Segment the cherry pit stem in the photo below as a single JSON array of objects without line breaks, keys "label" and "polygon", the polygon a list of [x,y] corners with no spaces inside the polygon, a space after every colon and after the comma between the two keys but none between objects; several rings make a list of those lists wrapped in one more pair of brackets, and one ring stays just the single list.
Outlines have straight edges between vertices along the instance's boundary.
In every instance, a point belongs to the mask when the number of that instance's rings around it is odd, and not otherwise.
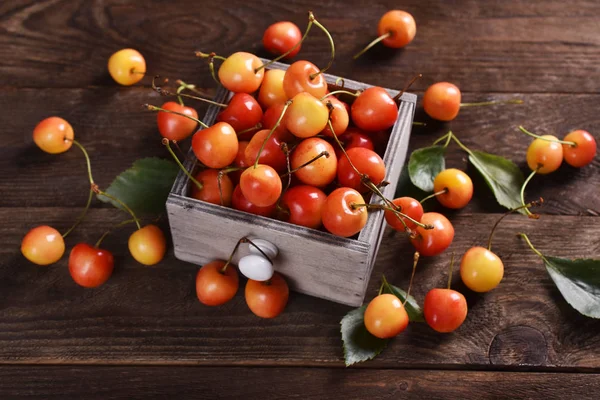
[{"label": "cherry pit stem", "polygon": [[358,97],[360,95],[361,91],[352,92],[345,90],[336,90],[329,93],[328,93],[321,98],[320,101],[322,101],[328,97],[331,96],[339,94],[346,94],[354,97]]},{"label": "cherry pit stem", "polygon": [[558,143],[568,145],[572,147],[577,147],[577,142],[559,140],[557,139],[546,138],[542,136],[533,133],[527,130],[522,126],[519,126],[519,130],[527,135],[537,139],[543,140],[545,141]]},{"label": "cherry pit stem", "polygon": [[512,99],[508,100],[497,100],[481,102],[460,103],[460,107],[471,107],[486,106],[502,104],[523,104],[524,102],[523,100],[519,99]]},{"label": "cherry pit stem", "polygon": [[408,83],[393,99],[394,101],[398,101],[402,96],[418,79],[422,78],[423,75],[419,73],[420,74],[415,75]]},{"label": "cherry pit stem", "polygon": [[197,186],[199,190],[203,190],[203,185],[199,181],[195,179],[191,173],[185,168],[177,156],[172,149],[170,145],[170,141],[166,138],[162,138],[162,143],[167,149],[173,158],[180,168],[193,183]]},{"label": "cherry pit stem", "polygon": [[195,85],[189,85],[184,82],[180,80],[176,81],[181,84],[175,93],[174,93],[155,84],[155,80],[161,76],[157,75],[153,78],[152,87],[155,91],[163,96],[177,96],[181,105],[184,105],[180,97],[184,97],[208,103],[222,108],[226,108],[228,104],[225,104],[213,101],[204,97],[200,97],[182,93],[183,90],[189,88],[195,88]]},{"label": "cherry pit stem", "polygon": [[207,54],[200,51],[195,51],[195,55],[200,58],[208,58],[209,64],[209,68],[211,75],[213,79],[217,84],[217,85],[221,85],[220,81],[217,77],[215,71],[214,64],[214,60],[215,58],[225,62],[226,58],[225,57],[219,56],[217,55],[213,52]]},{"label": "cherry pit stem", "polygon": [[541,205],[543,202],[543,198],[538,199],[540,200],[530,202],[530,203],[512,209],[503,214],[495,223],[491,230],[488,241],[487,249],[491,251],[492,246],[492,242],[493,236],[497,228],[502,220],[507,216],[515,212],[525,208],[526,209],[532,207]]},{"label": "cherry pit stem", "polygon": [[417,265],[420,257],[420,253],[415,251],[414,255],[413,260],[413,266],[411,276],[409,283],[408,290],[407,290],[405,299],[403,303],[405,306],[409,298],[412,287]]},{"label": "cherry pit stem", "polygon": [[533,252],[537,254],[541,259],[545,261],[546,259],[544,255],[534,247],[527,235],[524,233],[519,233],[516,235],[524,239]]},{"label": "cherry pit stem", "polygon": [[[522,207],[525,206],[524,194],[525,190],[526,187],[529,182],[538,171],[538,169],[532,171],[530,175],[527,177],[522,186],[520,192],[520,198],[522,206]],[[531,218],[537,218],[538,216],[531,213],[528,208],[524,208],[527,215]]]},{"label": "cherry pit stem", "polygon": [[123,221],[120,223],[115,225],[105,232],[103,234],[95,244],[94,246],[95,248],[99,248],[103,240],[115,229],[117,229],[128,224],[136,222],[136,220],[134,219],[130,219]]},{"label": "cherry pit stem", "polygon": [[426,201],[439,195],[445,194],[448,193],[448,188],[445,188],[442,190],[427,196],[420,201],[421,205],[422,204]]},{"label": "cherry pit stem", "polygon": [[292,100],[290,99],[291,100],[287,100],[278,119],[267,136],[265,138],[260,148],[254,163],[254,168],[257,168],[259,161],[260,156],[270,138],[276,129],[278,128],[282,121],[284,116],[287,111],[288,107],[292,104]]},{"label": "cherry pit stem", "polygon": [[312,80],[320,74],[324,73],[329,70],[332,65],[335,58],[335,46],[334,41],[331,35],[327,29],[319,21],[318,22],[312,13],[313,12],[309,12],[309,18],[313,18],[313,23],[323,31],[326,35],[329,41],[331,49],[331,56],[327,66],[321,69],[316,73],[310,75],[308,79]]},{"label": "cherry pit stem", "polygon": [[328,151],[322,151],[321,153],[299,166],[281,175],[280,176],[280,177],[284,177],[290,175],[307,166],[311,164],[319,159],[323,157],[328,158],[329,158],[330,155]]},{"label": "cherry pit stem", "polygon": [[373,47],[380,42],[392,36],[393,32],[389,31],[384,34],[376,38],[358,53],[353,56],[354,61],[355,60],[357,59],[367,51]]},{"label": "cherry pit stem", "polygon": [[84,208],[72,226],[61,236],[65,238],[82,222],[86,215],[90,207],[94,192],[90,188],[88,199]]},{"label": "cherry pit stem", "polygon": [[259,122],[254,126],[237,132],[237,135],[238,137],[243,134],[249,132],[256,130],[260,130],[262,127],[263,126],[261,122]]},{"label": "cherry pit stem", "polygon": [[420,227],[427,230],[434,229],[434,225],[424,224],[403,213],[397,209],[389,206],[388,205],[367,203],[351,203],[350,206],[353,210],[363,207],[369,209],[384,210],[392,212],[401,218],[405,218]]}]

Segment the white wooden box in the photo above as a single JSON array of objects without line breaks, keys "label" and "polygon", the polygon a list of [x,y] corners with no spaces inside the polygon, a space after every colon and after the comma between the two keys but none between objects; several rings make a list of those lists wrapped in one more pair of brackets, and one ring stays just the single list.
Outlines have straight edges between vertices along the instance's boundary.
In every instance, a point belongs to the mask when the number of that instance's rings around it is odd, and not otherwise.
[{"label": "white wooden box", "polygon": [[[367,223],[356,238],[341,238],[328,233],[200,201],[190,197],[190,182],[188,177],[180,170],[168,199],[166,206],[174,247],[175,256],[179,259],[199,265],[218,259],[226,260],[240,237],[261,238],[276,244],[280,252],[274,263],[275,269],[284,275],[291,289],[306,294],[357,307],[362,304],[384,230],[384,216],[381,210],[370,210]],[[387,170],[386,180],[391,183],[382,190],[385,196],[392,200],[406,156],[416,103],[416,95],[404,93],[399,101],[399,116],[392,129],[383,159]],[[210,106],[203,120],[208,126],[213,123],[220,109],[216,106]],[[345,88],[350,90],[365,89],[372,86],[345,79]],[[221,87],[214,98],[218,102],[227,102],[232,94]],[[234,259],[236,263],[239,258],[249,253],[247,245],[242,245]],[[332,91],[337,77],[325,73],[326,80]],[[287,69],[288,65],[274,62],[270,69]],[[190,161],[184,165],[189,171],[193,171],[196,162]],[[399,92],[388,89],[389,94],[394,96]],[[195,155],[190,151],[191,159],[195,159]],[[376,202],[374,195],[371,202]]]}]

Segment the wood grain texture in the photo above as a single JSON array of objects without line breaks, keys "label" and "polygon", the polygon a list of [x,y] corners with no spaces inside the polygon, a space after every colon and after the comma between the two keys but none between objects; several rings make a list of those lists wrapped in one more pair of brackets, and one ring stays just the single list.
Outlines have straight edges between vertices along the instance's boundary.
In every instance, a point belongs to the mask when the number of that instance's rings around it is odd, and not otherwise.
[{"label": "wood grain texture", "polygon": [[[243,366],[264,365],[343,366],[339,321],[352,308],[292,292],[286,311],[275,320],[260,320],[246,308],[242,289],[230,303],[217,308],[203,307],[195,297],[194,278],[199,266],[175,260],[171,252],[157,267],[145,267],[134,262],[128,253],[126,240],[132,228],[126,228],[105,240],[105,246],[115,254],[116,270],[109,282],[95,291],[76,287],[69,276],[66,257],[53,267],[37,267],[26,262],[17,250],[23,233],[35,224],[46,223],[61,229],[67,228],[74,213],[72,208],[1,208],[0,247],[0,363],[67,363],[237,365]],[[413,368],[552,368],[599,371],[600,339],[597,334],[600,321],[583,317],[565,302],[547,274],[541,261],[514,234],[525,230],[539,250],[547,254],[564,257],[600,257],[598,217],[553,216],[534,221],[518,215],[506,218],[495,236],[494,250],[505,263],[505,278],[498,288],[485,295],[471,293],[462,285],[456,271],[453,283],[455,288],[465,293],[470,312],[464,325],[454,334],[437,334],[423,324],[413,324],[376,359],[358,367]],[[381,275],[400,287],[408,286],[413,249],[403,236],[386,231],[367,294],[368,300],[376,294]],[[489,229],[498,216],[491,214],[460,215],[452,217],[457,236],[450,249],[459,256],[468,248],[485,242]],[[414,296],[420,303],[429,289],[445,285],[450,252],[442,256],[422,259],[415,277]],[[68,248],[81,241],[93,242],[107,228],[125,218],[123,213],[110,209],[95,209],[85,223],[67,242]]]},{"label": "wood grain texture", "polygon": [[600,374],[574,374],[444,371],[398,370],[359,370],[288,368],[142,367],[136,369],[121,367],[90,367],[2,366],[0,370],[0,397],[14,399],[151,399],[155,398],[250,399],[364,399],[368,398],[385,399],[440,399],[457,398],[467,400],[491,399],[529,399],[562,400],[568,398],[583,400],[596,399],[600,389]]},{"label": "wood grain texture", "polygon": [[[527,2],[516,5],[505,1],[466,0],[447,5],[443,2],[414,0],[403,2],[401,7],[414,15],[418,26],[415,40],[401,52],[379,47],[354,63],[350,58],[376,36],[376,25],[383,13],[399,6],[395,1],[380,0],[367,4],[358,0],[320,4],[305,0],[278,2],[263,0],[235,3],[174,0],[167,6],[159,0],[143,2],[114,0],[99,2],[60,0],[15,0],[0,5],[0,71],[4,85],[44,87],[48,86],[75,87],[94,85],[114,85],[106,71],[107,57],[120,48],[135,47],[146,56],[149,72],[200,82],[202,86],[209,86],[211,81],[205,64],[192,55],[195,50],[214,51],[226,55],[238,51],[250,51],[266,57],[261,41],[264,30],[275,21],[291,20],[303,29],[306,25],[306,14],[309,9],[328,27],[336,41],[337,58],[331,73],[383,86],[401,87],[415,73],[423,73],[425,77],[415,88],[423,89],[432,82],[446,80],[457,83],[464,91],[541,92],[574,92],[597,93],[600,89],[595,73],[599,62],[600,32],[596,17],[600,12],[600,4],[593,0]],[[322,65],[327,62],[329,45],[324,35],[315,29],[298,56]],[[48,70],[53,71],[53,80],[46,79]]]}]

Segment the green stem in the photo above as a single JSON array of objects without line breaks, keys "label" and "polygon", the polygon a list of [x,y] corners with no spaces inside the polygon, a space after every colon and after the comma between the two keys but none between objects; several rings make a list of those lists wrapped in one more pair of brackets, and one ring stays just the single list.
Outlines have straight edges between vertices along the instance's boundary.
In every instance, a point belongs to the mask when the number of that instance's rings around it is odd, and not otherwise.
[{"label": "green stem", "polygon": [[354,97],[358,97],[360,95],[360,91],[355,92],[351,92],[346,90],[338,90],[328,93],[319,100],[322,101],[326,99],[327,97],[338,94],[346,94]]},{"label": "green stem", "polygon": [[442,141],[446,140],[446,145],[445,143],[444,147],[447,147],[448,144],[451,139],[451,135],[450,137],[451,132],[449,132],[437,139],[432,143],[432,145],[436,145]]},{"label": "green stem", "polygon": [[97,194],[97,195],[106,197],[112,200],[118,204],[132,216],[135,221],[136,224],[138,229],[141,229],[141,227],[138,219],[132,209],[126,204],[122,201],[116,197],[109,194],[99,189],[94,190]]},{"label": "green stem", "polygon": [[203,185],[198,180],[194,178],[190,172],[185,168],[179,159],[170,146],[169,140],[167,138],[163,138],[162,143],[167,149],[173,158],[180,168],[192,182],[196,185],[199,190],[203,190]]},{"label": "green stem", "polygon": [[531,137],[545,141],[558,143],[568,145],[572,147],[577,147],[577,143],[575,142],[567,141],[563,141],[558,139],[546,138],[539,135],[533,133],[527,130],[522,126],[519,126],[520,131]]},{"label": "green stem", "polygon": [[89,181],[92,187],[95,183],[92,176],[91,165],[90,159],[88,153],[84,147],[83,145],[82,145],[77,141],[73,139],[64,139],[67,140],[71,140],[73,144],[74,144],[83,152],[86,162],[87,169]]},{"label": "green stem", "polygon": [[[525,189],[527,185],[529,182],[537,172],[537,169],[531,172],[531,173],[524,182],[521,188],[520,193],[520,197],[522,206],[525,206],[524,195]],[[529,210],[528,208],[525,208],[526,213],[529,217],[533,215]]]},{"label": "green stem", "polygon": [[409,298],[411,289],[413,284],[413,281],[416,270],[417,265],[419,260],[420,255],[419,251],[414,253],[413,262],[413,267],[409,284],[405,299],[403,303],[404,306],[407,302]]},{"label": "green stem", "polygon": [[122,221],[122,222],[114,226],[105,232],[99,239],[94,246],[94,247],[98,248],[102,242],[113,230],[121,227],[131,223],[136,222],[137,221],[133,219],[129,219],[129,220]]},{"label": "green stem", "polygon": [[448,190],[449,189],[445,188],[444,189],[440,191],[427,196],[420,201],[421,205],[422,204],[426,201],[439,195],[444,194],[448,192]]},{"label": "green stem", "polygon": [[210,58],[217,59],[223,61],[227,60],[226,59],[225,57],[221,56],[218,55],[213,52],[211,53],[204,53],[200,51],[196,51],[195,53],[196,57],[203,58]]},{"label": "green stem", "polygon": [[[340,77],[338,77],[335,82],[334,84],[335,86],[339,86],[342,88],[346,87],[345,86],[345,82],[344,78]],[[341,87],[340,84],[339,84],[341,81]]]},{"label": "green stem", "polygon": [[[226,104],[221,103],[208,99],[183,93],[181,93],[178,88],[177,95],[179,97],[184,97],[197,100],[211,104],[223,108],[225,108],[229,106]],[[164,95],[174,95],[174,94],[165,90],[161,90]]]},{"label": "green stem", "polygon": [[358,53],[352,57],[355,60],[359,58],[359,57],[378,43],[384,40],[392,35],[391,31],[388,32],[380,36],[367,45],[367,46]]},{"label": "green stem", "polygon": [[292,103],[292,99],[288,100],[287,100],[277,121],[269,133],[266,137],[261,146],[258,153],[254,164],[254,168],[257,168],[259,161],[260,156],[266,145],[266,144],[274,132],[279,126],[288,108]]},{"label": "green stem", "polygon": [[331,35],[327,29],[318,21],[314,19],[313,23],[323,31],[326,35],[330,43],[331,49],[331,56],[329,61],[326,67],[321,69],[316,73],[310,75],[308,79],[312,80],[320,74],[324,73],[329,70],[332,65],[335,58],[335,46],[334,41]]},{"label": "green stem", "polygon": [[322,151],[321,153],[299,166],[281,175],[280,177],[284,177],[290,175],[307,166],[316,161],[320,158],[324,157],[328,158],[330,156],[329,152],[325,151]]},{"label": "green stem", "polygon": [[210,127],[200,120],[182,113],[170,110],[167,110],[163,108],[148,104],[144,104],[143,107],[151,111],[165,112],[185,117],[196,122],[205,128],[209,128]]},{"label": "green stem", "polygon": [[522,205],[518,207],[512,209],[503,214],[495,223],[490,233],[489,239],[488,240],[488,244],[487,248],[491,251],[492,243],[493,236],[498,226],[503,219],[507,216],[511,214],[524,208],[528,209],[530,207],[536,206],[540,205],[543,201],[541,197],[539,201],[533,201],[525,205]]},{"label": "green stem", "polygon": [[415,121],[414,120],[412,124],[416,126],[426,126],[428,125],[424,122]]},{"label": "green stem", "polygon": [[535,248],[528,237],[525,233],[518,233],[517,236],[519,236],[523,238],[534,253],[536,253],[541,259],[545,261],[546,259],[542,253]]},{"label": "green stem", "polygon": [[508,100],[499,100],[480,102],[464,103],[460,103],[460,107],[470,107],[485,106],[501,104],[524,104],[523,100],[517,99],[512,99]]},{"label": "green stem", "polygon": [[241,135],[245,133],[250,132],[254,130],[260,130],[262,127],[262,123],[260,122],[255,125],[255,126],[236,132],[237,136]]},{"label": "green stem", "polygon": [[75,222],[61,237],[65,238],[82,222],[88,211],[93,197],[94,192],[90,188],[88,199],[84,209]]},{"label": "green stem", "polygon": [[474,156],[474,155],[471,150],[467,147],[450,131],[449,133],[451,137],[457,144],[462,150],[469,154],[469,155]]}]

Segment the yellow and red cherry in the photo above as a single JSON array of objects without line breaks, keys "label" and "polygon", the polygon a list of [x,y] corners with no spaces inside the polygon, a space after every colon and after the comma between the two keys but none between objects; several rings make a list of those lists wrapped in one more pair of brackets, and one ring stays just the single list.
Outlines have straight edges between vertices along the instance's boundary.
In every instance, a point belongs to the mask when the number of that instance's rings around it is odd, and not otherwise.
[{"label": "yellow and red cherry", "polygon": [[261,282],[249,279],[245,288],[245,297],[247,305],[252,312],[259,317],[264,318],[274,318],[283,312],[287,304],[289,296],[289,288],[284,278],[276,271],[271,279],[267,281]]},{"label": "yellow and red cherry", "polygon": [[412,15],[407,12],[400,10],[391,10],[384,14],[381,18],[378,25],[378,36],[388,35],[381,42],[387,47],[394,48],[401,48],[412,42],[416,34],[416,23]]},{"label": "yellow and red cherry", "polygon": [[163,258],[166,252],[167,247],[165,235],[160,228],[155,225],[152,224],[144,226],[143,228],[137,230],[130,235],[128,242],[129,251],[135,260],[144,265],[150,266],[159,263]]},{"label": "yellow and red cherry", "polygon": [[[219,177],[219,170],[213,169],[206,169],[199,172],[195,175],[195,179],[203,185],[202,189],[199,189],[197,185],[192,185],[191,197],[199,200],[218,205],[230,206],[231,204],[233,189],[233,183],[227,174],[221,174]],[[220,187],[219,184],[219,178],[220,180]]]},{"label": "yellow and red cherry", "polygon": [[65,251],[65,245],[63,237],[56,229],[46,225],[42,225],[32,229],[23,237],[21,244],[21,252],[29,261],[35,264],[43,266],[52,264],[58,261],[63,255]]},{"label": "yellow and red cherry", "polygon": [[317,229],[322,225],[322,211],[327,195],[321,190],[313,186],[305,185],[299,185],[291,188],[285,192],[282,198],[281,205],[288,211],[287,222],[298,225],[310,228]]},{"label": "yellow and red cherry", "polygon": [[322,223],[326,230],[335,235],[343,237],[350,237],[355,235],[365,226],[368,216],[368,212],[366,207],[357,205],[365,205],[364,197],[357,191],[350,188],[338,188],[329,194],[322,209]]},{"label": "yellow and red cherry", "polygon": [[261,60],[253,54],[245,52],[236,52],[225,59],[218,71],[218,76],[221,83],[225,88],[235,93],[253,93],[259,88],[263,80],[264,74],[264,69],[256,70],[263,65]]},{"label": "yellow and red cherry", "polygon": [[409,318],[405,308],[399,298],[392,294],[381,294],[374,298],[367,307],[364,314],[364,321],[366,329],[373,335],[381,339],[393,338],[406,329],[409,322]]},{"label": "yellow and red cherry", "polygon": [[281,21],[271,25],[265,30],[262,41],[266,50],[277,55],[281,55],[289,51],[297,45],[295,49],[288,54],[287,54],[285,58],[292,58],[301,50],[301,44],[302,34],[297,25],[289,21]]},{"label": "yellow and red cherry", "polygon": [[226,264],[226,261],[216,260],[208,263],[201,267],[196,276],[196,293],[199,300],[202,304],[209,306],[216,306],[221,305],[231,300],[237,292],[239,287],[239,278],[238,273],[234,267],[229,265],[223,270]]},{"label": "yellow and red cherry", "polygon": [[42,151],[52,154],[57,154],[65,152],[73,145],[74,133],[72,126],[65,120],[59,117],[50,117],[39,122],[33,131],[33,141]]},{"label": "yellow and red cherry", "polygon": [[112,78],[121,85],[126,86],[132,85],[138,82],[143,78],[146,71],[146,63],[144,57],[136,50],[127,48],[129,49],[122,49],[111,55],[108,62],[108,70]]},{"label": "yellow and red cherry", "polygon": [[422,215],[420,222],[425,225],[431,225],[434,229],[426,229],[418,225],[415,230],[415,236],[410,239],[413,245],[422,256],[434,256],[440,254],[448,248],[452,242],[454,237],[454,229],[452,224],[444,215],[434,212],[427,212]]},{"label": "yellow and red cherry", "polygon": [[288,98],[294,98],[298,93],[307,92],[314,96],[315,98],[320,99],[327,93],[328,87],[324,77],[320,72],[319,68],[310,62],[309,61],[301,60],[302,61],[297,61],[290,65],[284,76],[283,87]]},{"label": "yellow and red cherry", "polygon": [[572,142],[576,145],[563,144],[563,148],[564,160],[570,165],[577,168],[585,166],[591,163],[596,155],[597,149],[597,144],[595,139],[589,132],[582,130],[576,130],[571,132],[564,137],[563,141]]},{"label": "yellow and red cherry", "polygon": [[[346,132],[338,138],[342,144],[345,150],[358,147],[365,148],[369,149],[374,151],[375,149],[373,141],[370,136],[365,133],[357,128],[351,127],[346,130]],[[339,159],[344,157],[343,152],[337,147],[336,148],[336,154]]]},{"label": "yellow and red cherry", "polygon": [[303,92],[296,95],[292,98],[292,103],[288,108],[285,117],[286,128],[295,136],[301,138],[306,138],[315,136],[321,132],[327,125],[329,117],[329,111],[326,105],[317,98],[307,92]]},{"label": "yellow and red cherry", "polygon": [[[322,100],[324,104],[331,103],[333,108],[332,109],[330,115],[331,124],[335,133],[338,137],[345,133],[348,127],[349,123],[349,117],[348,106],[347,104],[332,96],[330,96]],[[334,137],[328,124],[327,124],[322,133],[327,136]]]},{"label": "yellow and red cherry", "polygon": [[112,274],[114,267],[114,258],[111,252],[90,245],[85,243],[78,243],[71,251],[69,258],[69,272],[74,281],[80,286],[88,288],[94,288],[99,286],[106,282]]},{"label": "yellow and red cherry", "polygon": [[463,256],[460,266],[460,273],[463,283],[470,289],[476,292],[487,292],[497,287],[502,279],[504,274],[504,267],[502,262],[498,256],[488,249],[478,246],[469,249]]},{"label": "yellow and red cherry", "polygon": [[[162,111],[157,112],[157,124],[159,132],[162,136],[170,140],[177,141],[182,141],[194,133],[197,127],[197,122],[189,118],[179,115]],[[163,104],[161,108],[183,114],[195,119],[198,119],[198,115],[195,109],[171,101]]]},{"label": "yellow and red cherry", "polygon": [[[392,202],[397,208],[397,210],[408,216],[418,222],[421,222],[424,211],[421,203],[415,199],[410,197],[401,197],[393,200]],[[398,231],[404,231],[406,230],[405,226],[412,230],[418,226],[413,222],[403,217],[396,214],[390,210],[386,210],[384,215],[387,223],[394,229]],[[401,223],[403,219],[405,224]]]},{"label": "yellow and red cherry", "polygon": [[436,288],[429,291],[425,297],[423,309],[424,318],[429,326],[436,331],[442,333],[447,333],[455,331],[462,325],[466,318],[468,309],[465,297],[460,293],[451,289]]},{"label": "yellow and red cherry", "polygon": [[254,97],[246,93],[235,93],[232,97],[227,107],[218,114],[216,118],[216,122],[223,122],[227,123],[237,132],[245,131],[257,125],[261,120],[263,116],[263,112],[262,109]]},{"label": "yellow and red cherry", "polygon": [[280,172],[286,170],[287,162],[287,158],[281,147],[282,143],[276,132],[273,132],[267,141],[265,142],[270,133],[270,129],[265,129],[258,132],[253,136],[245,150],[245,164],[250,165],[254,164],[260,150],[259,163],[271,166],[271,167]]},{"label": "yellow and red cherry", "polygon": [[288,98],[283,88],[283,81],[285,74],[285,70],[276,69],[266,70],[265,75],[258,94],[258,102],[265,110],[276,104],[285,103],[288,99]]},{"label": "yellow and red cherry", "polygon": [[[281,115],[284,110],[285,103],[276,103],[270,107],[264,112],[262,120],[262,128],[271,130],[275,126]],[[280,123],[274,132],[283,142],[289,142],[293,140],[294,136],[287,130],[286,126],[287,110]]]},{"label": "yellow and red cherry", "polygon": [[360,174],[367,175],[372,183],[378,185],[384,180],[386,173],[386,168],[384,163],[380,156],[372,150],[360,147],[356,147],[346,151],[347,157],[341,157],[338,163],[337,174],[338,183],[342,186],[352,188],[362,193],[366,193],[370,190],[363,182],[361,175],[357,174],[353,166],[357,169]]},{"label": "yellow and red cherry", "polygon": [[217,122],[211,127],[197,131],[192,138],[192,149],[197,158],[205,165],[210,168],[220,169],[230,165],[234,160],[237,154],[239,145],[238,139],[235,131],[228,123],[222,122]]},{"label": "yellow and red cherry", "polygon": [[[318,187],[323,187],[329,184],[335,179],[338,163],[334,150],[331,144],[320,138],[308,138],[299,143],[291,154],[290,161],[292,169],[297,170],[294,174],[299,180],[305,184]],[[322,156],[301,168],[300,167],[324,153],[322,152],[327,152],[328,156]]]},{"label": "yellow and red cherry", "polygon": [[361,129],[370,132],[384,130],[393,126],[398,117],[398,106],[386,90],[380,87],[370,87],[361,93],[352,104],[351,109],[351,113],[352,121]]},{"label": "yellow and red cherry", "polygon": [[442,171],[434,178],[434,190],[437,200],[445,207],[453,209],[459,209],[465,207],[469,202],[473,195],[473,184],[471,179],[467,174],[460,170],[454,168],[450,168]]},{"label": "yellow and red cherry", "polygon": [[282,191],[282,182],[276,170],[269,166],[259,163],[256,167],[252,166],[247,168],[242,174],[240,178],[240,186],[242,193],[246,199],[255,205],[261,207],[267,207],[276,203],[280,196]]},{"label": "yellow and red cherry", "polygon": [[263,207],[257,206],[246,199],[242,193],[240,185],[237,185],[233,191],[231,204],[234,209],[266,217],[272,217],[276,209],[276,203],[269,206]]},{"label": "yellow and red cherry", "polygon": [[556,171],[560,166],[563,160],[563,146],[558,142],[558,138],[552,135],[544,135],[539,138],[534,139],[528,148],[526,155],[527,163],[530,169],[540,174],[547,174]]},{"label": "yellow and red cherry", "polygon": [[423,106],[425,111],[431,118],[442,121],[452,121],[458,114],[460,109],[461,99],[461,93],[458,87],[451,83],[447,82],[439,82],[430,86],[426,91],[423,97]]}]

